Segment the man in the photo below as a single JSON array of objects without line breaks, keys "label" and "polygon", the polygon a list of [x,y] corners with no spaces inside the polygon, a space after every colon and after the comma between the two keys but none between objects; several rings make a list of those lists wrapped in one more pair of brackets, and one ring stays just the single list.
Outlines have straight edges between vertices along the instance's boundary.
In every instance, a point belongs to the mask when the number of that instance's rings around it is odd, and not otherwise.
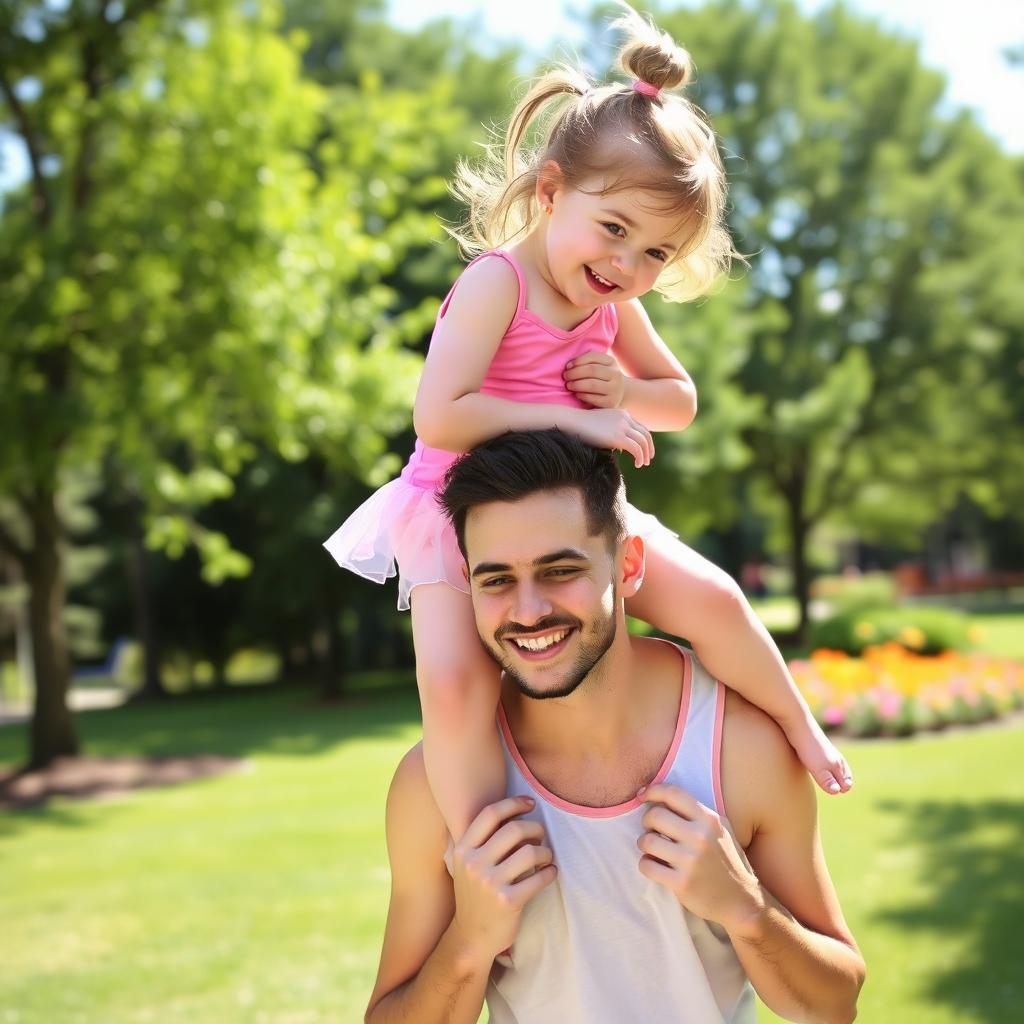
[{"label": "man", "polygon": [[492,1024],[604,1024],[754,1021],[752,987],[779,1015],[800,1021],[847,1022],[854,1019],[865,966],[838,906],[818,839],[813,788],[779,729],[767,716],[710,678],[689,653],[663,641],[627,635],[623,602],[643,584],[644,542],[624,531],[622,482],[614,458],[556,430],[506,434],[479,447],[452,468],[442,497],[460,539],[480,639],[504,670],[498,721],[508,769],[508,798],[484,809],[445,857],[449,838],[428,787],[419,746],[407,754],[396,771],[386,807],[392,893],[378,976],[365,1021],[475,1024],[486,996]]}]

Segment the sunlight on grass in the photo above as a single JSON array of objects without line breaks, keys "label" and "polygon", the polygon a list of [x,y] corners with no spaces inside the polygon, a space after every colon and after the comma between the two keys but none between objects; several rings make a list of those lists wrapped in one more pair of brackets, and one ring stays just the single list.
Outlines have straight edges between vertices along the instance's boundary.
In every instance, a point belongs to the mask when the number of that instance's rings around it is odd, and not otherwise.
[{"label": "sunlight on grass", "polygon": [[[376,969],[388,891],[383,829],[384,800],[393,768],[419,732],[415,692],[358,695],[345,704],[322,705],[307,691],[295,689],[176,701],[163,708],[131,707],[81,716],[89,750],[126,754],[142,746],[154,752],[210,751],[247,758],[251,771],[100,803],[57,802],[44,810],[0,815],[0,852],[4,865],[4,923],[0,933],[0,1007],[18,1008],[18,1024],[91,1021],[276,1024],[359,1021]],[[1024,729],[1017,725],[915,740],[846,743],[858,779],[852,795],[820,802],[826,849],[847,916],[870,964],[859,1019],[951,1024],[1010,1021],[1024,996],[1016,951],[1016,923],[1024,913],[1024,876],[1019,825],[1024,813]],[[16,755],[22,739],[16,728],[0,728],[0,760]]]}]

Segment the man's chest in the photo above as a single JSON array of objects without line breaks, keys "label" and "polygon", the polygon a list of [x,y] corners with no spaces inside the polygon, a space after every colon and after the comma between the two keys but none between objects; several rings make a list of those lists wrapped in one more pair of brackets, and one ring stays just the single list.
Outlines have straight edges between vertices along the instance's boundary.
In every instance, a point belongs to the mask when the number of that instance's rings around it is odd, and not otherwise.
[{"label": "man's chest", "polygon": [[554,757],[548,762],[530,763],[533,774],[547,790],[566,802],[586,807],[612,807],[632,800],[640,787],[650,784],[662,764],[660,758],[643,751],[621,755],[613,761],[597,756],[574,760],[570,765]]}]

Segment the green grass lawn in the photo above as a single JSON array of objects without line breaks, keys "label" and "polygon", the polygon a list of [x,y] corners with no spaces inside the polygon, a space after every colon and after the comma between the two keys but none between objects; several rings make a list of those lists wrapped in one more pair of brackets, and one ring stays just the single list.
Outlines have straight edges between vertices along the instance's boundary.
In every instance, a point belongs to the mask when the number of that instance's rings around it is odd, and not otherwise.
[{"label": "green grass lawn", "polygon": [[1024,660],[1024,616],[1019,611],[1015,613],[984,614],[980,613],[971,616],[972,623],[980,626],[982,633],[979,648],[990,654]]},{"label": "green grass lawn", "polygon": [[[304,1024],[359,1021],[374,974],[388,891],[383,834],[384,797],[394,764],[419,734],[416,698],[410,690],[363,694],[345,703],[324,707],[304,690],[271,690],[176,700],[164,708],[130,707],[80,716],[87,746],[94,754],[220,752],[249,758],[250,772],[103,802],[58,802],[43,810],[0,814],[0,1021],[21,1024],[171,1024]],[[1023,995],[1018,924],[1024,912],[1024,724],[901,742],[849,743],[858,783],[853,795],[821,802],[826,848],[843,903],[870,966],[859,1018],[871,1024],[944,1024],[1017,1020]],[[0,728],[0,761],[16,761],[22,754],[22,727]]]}]

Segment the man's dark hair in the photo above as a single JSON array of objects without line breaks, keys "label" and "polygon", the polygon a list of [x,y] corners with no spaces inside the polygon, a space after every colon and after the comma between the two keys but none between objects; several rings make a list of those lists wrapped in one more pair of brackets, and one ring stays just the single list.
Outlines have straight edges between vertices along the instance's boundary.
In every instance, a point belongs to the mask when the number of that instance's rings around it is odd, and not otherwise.
[{"label": "man's dark hair", "polygon": [[610,549],[625,536],[625,502],[623,481],[613,453],[609,450],[594,448],[576,437],[553,428],[543,430],[513,431],[484,442],[462,457],[448,469],[438,500],[453,524],[461,552],[465,558],[465,524],[468,510],[476,505],[498,501],[513,502],[538,492],[566,488],[576,489],[582,494],[589,535],[607,534]]}]

